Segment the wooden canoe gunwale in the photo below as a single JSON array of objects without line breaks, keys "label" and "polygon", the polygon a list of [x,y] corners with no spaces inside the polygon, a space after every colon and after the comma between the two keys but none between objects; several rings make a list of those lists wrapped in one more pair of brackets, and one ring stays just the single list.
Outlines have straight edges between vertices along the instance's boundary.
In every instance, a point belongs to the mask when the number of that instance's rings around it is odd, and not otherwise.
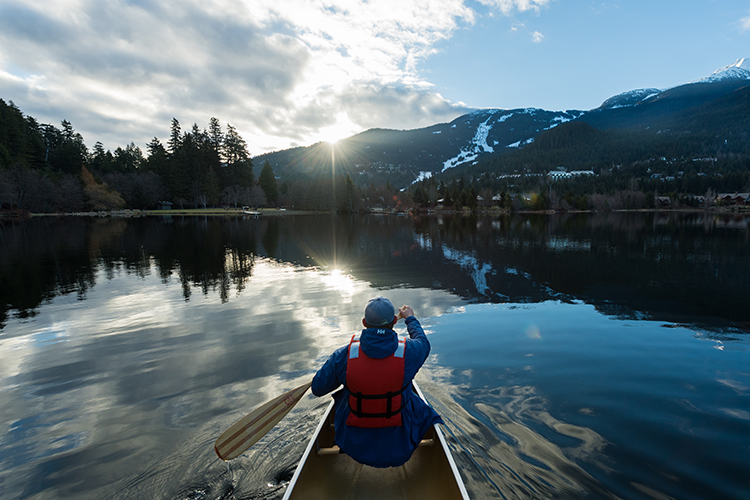
[{"label": "wooden canoe gunwale", "polygon": [[[358,500],[376,498],[388,498],[409,500],[418,498],[470,500],[444,436],[438,425],[432,426],[424,436],[434,442],[431,446],[426,442],[418,448],[407,463],[399,467],[380,469],[359,464],[346,455],[332,452],[333,443],[325,444],[322,456],[318,454],[321,439],[331,439],[332,430],[331,420],[335,404],[331,401],[317,426],[287,487],[283,500],[330,498]],[[425,399],[417,384],[413,383],[415,391],[421,398]],[[325,428],[327,423],[331,428]]]}]

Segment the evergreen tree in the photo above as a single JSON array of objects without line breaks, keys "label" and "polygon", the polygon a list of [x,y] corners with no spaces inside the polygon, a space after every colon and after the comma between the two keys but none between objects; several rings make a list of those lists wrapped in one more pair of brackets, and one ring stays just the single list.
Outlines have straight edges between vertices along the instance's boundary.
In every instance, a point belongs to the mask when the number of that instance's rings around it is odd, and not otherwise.
[{"label": "evergreen tree", "polygon": [[451,194],[451,189],[445,186],[444,187],[443,206],[448,207],[452,207],[454,204],[454,200]]},{"label": "evergreen tree", "polygon": [[147,145],[148,156],[144,163],[144,168],[142,169],[146,172],[153,172],[159,175],[163,179],[165,178],[166,174],[167,153],[164,147],[158,138],[154,137]]},{"label": "evergreen tree", "polygon": [[171,126],[170,139],[168,143],[168,150],[170,154],[175,154],[181,145],[181,129],[179,121],[176,118],[172,118]]},{"label": "evergreen tree", "polygon": [[269,204],[275,203],[278,197],[278,191],[277,182],[270,164],[267,160],[264,164],[260,174],[258,182],[265,194],[267,200]]},{"label": "evergreen tree", "polygon": [[196,144],[203,145],[201,144],[205,139],[204,135],[208,135],[204,132],[206,131],[202,132],[197,124],[198,123],[194,123],[191,130],[191,133],[193,137]]},{"label": "evergreen tree", "polygon": [[430,203],[429,196],[425,188],[421,184],[416,186],[412,190],[412,195],[413,201],[423,208],[428,207]]},{"label": "evergreen tree", "polygon": [[74,130],[70,122],[63,120],[62,123],[63,129],[60,130],[51,125],[44,126],[44,137],[47,148],[47,155],[46,161],[53,170],[68,173],[79,173],[84,165],[85,161],[88,156],[88,152],[81,135]]},{"label": "evergreen tree", "polygon": [[134,173],[138,171],[144,161],[142,150],[132,142],[124,149],[119,147],[115,149],[113,166],[115,171],[123,173]]},{"label": "evergreen tree", "polygon": [[101,142],[97,142],[94,147],[89,159],[89,164],[97,173],[110,173],[114,171],[114,156],[109,150],[105,151]]},{"label": "evergreen tree", "polygon": [[44,165],[44,159],[45,147],[40,124],[32,117],[26,115],[25,120],[24,146],[20,154],[23,161],[33,168],[42,168]]},{"label": "evergreen tree", "polygon": [[476,210],[478,203],[477,198],[478,194],[475,188],[472,186],[468,191],[466,200],[466,204],[472,211]]},{"label": "evergreen tree", "polygon": [[175,128],[176,119],[173,119],[172,135],[168,144],[169,148],[168,160],[166,164],[166,178],[164,179],[175,203],[179,203],[181,207],[191,199],[191,181],[195,180],[194,174],[191,167],[193,162],[192,147],[192,137],[189,133],[176,137],[174,133],[175,131],[179,132],[179,122]]},{"label": "evergreen tree", "polygon": [[445,197],[452,201],[450,206],[454,206],[459,209],[463,207],[463,202],[460,198],[461,190],[460,192],[457,185],[454,181],[451,186],[450,191],[450,195]]},{"label": "evergreen tree", "polygon": [[227,163],[231,164],[247,160],[249,159],[249,155],[246,142],[239,134],[235,128],[231,124],[227,124],[227,132],[223,140],[223,147],[224,157]]},{"label": "evergreen tree", "polygon": [[216,206],[219,202],[221,190],[218,177],[213,167],[209,167],[206,176],[205,183],[204,187],[208,201],[212,206]]},{"label": "evergreen tree", "polygon": [[468,205],[468,203],[469,195],[466,189],[462,189],[457,198],[456,203],[456,208],[460,209]]},{"label": "evergreen tree", "polygon": [[344,213],[356,213],[359,209],[359,204],[358,202],[359,198],[356,187],[348,173],[341,184],[341,193],[339,196],[339,202],[338,211]]},{"label": "evergreen tree", "polygon": [[227,132],[222,141],[222,146],[223,156],[227,166],[223,169],[224,175],[220,177],[221,183],[223,187],[237,185],[242,188],[251,189],[255,183],[252,161],[249,154],[245,140],[241,137],[237,131],[231,124],[227,124]]},{"label": "evergreen tree", "polygon": [[223,134],[221,129],[221,125],[218,119],[214,117],[211,117],[209,122],[209,126],[208,135],[212,150],[221,158],[223,146]]},{"label": "evergreen tree", "polygon": [[22,113],[11,100],[8,105],[0,98],[0,167],[4,165],[9,165],[15,160],[19,160],[24,154],[26,145],[24,139],[24,135],[27,129]]},{"label": "evergreen tree", "polygon": [[103,167],[106,160],[106,152],[103,145],[100,141],[97,141],[94,146],[90,159],[89,164],[94,170],[101,172],[104,170]]}]

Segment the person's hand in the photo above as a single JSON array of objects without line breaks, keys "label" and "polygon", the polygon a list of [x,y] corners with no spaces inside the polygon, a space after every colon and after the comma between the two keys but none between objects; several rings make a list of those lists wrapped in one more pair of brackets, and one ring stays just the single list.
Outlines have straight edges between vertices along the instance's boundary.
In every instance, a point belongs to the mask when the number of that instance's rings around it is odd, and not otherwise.
[{"label": "person's hand", "polygon": [[413,316],[415,315],[413,310],[411,307],[407,305],[403,305],[399,310],[399,319],[404,318],[404,319],[408,317]]}]

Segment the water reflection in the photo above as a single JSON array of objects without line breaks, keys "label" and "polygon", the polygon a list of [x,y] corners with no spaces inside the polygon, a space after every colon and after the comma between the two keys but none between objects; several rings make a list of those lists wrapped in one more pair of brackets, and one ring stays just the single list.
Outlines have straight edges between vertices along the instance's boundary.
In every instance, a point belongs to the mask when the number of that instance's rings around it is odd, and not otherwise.
[{"label": "water reflection", "polygon": [[101,267],[107,280],[122,272],[142,277],[154,271],[165,285],[178,282],[186,301],[197,291],[204,296],[216,292],[223,303],[242,293],[253,274],[256,258],[268,257],[298,266],[337,270],[377,287],[419,287],[442,289],[476,302],[538,302],[548,300],[582,300],[594,304],[600,311],[621,318],[651,318],[724,330],[733,326],[747,329],[749,316],[744,304],[750,294],[749,215],[683,214],[598,214],[584,215],[503,217],[495,219],[471,217],[424,217],[415,219],[380,217],[306,217],[247,220],[236,218],[174,218],[168,223],[155,219],[123,220],[70,218],[66,219],[36,219],[4,226],[0,235],[0,329],[10,314],[21,319],[33,316],[44,302],[58,295],[74,294],[82,301],[97,283],[97,270]]},{"label": "water reflection", "polygon": [[[325,357],[361,325],[362,308],[373,292],[369,285],[340,272],[282,264],[266,258],[253,257],[253,274],[244,279],[245,288],[226,301],[222,293],[205,293],[202,298],[185,300],[184,287],[164,280],[156,257],[149,260],[151,267],[140,266],[135,274],[102,263],[95,269],[84,301],[73,295],[62,295],[42,305],[33,318],[14,319],[0,339],[0,419],[9,431],[0,435],[0,488],[3,498],[27,498],[40,494],[80,498],[153,497],[149,492],[175,490],[174,476],[184,469],[200,473],[201,482],[225,476],[225,466],[216,462],[211,443],[221,431],[252,408],[309,378]],[[256,463],[234,471],[241,487],[268,492],[269,475],[277,477],[280,455],[293,466],[299,454],[291,452],[304,445],[298,433],[316,422],[288,420],[270,434],[265,445],[256,446],[250,455]],[[389,294],[394,301],[412,303],[426,314],[441,315],[461,300],[438,290],[395,290]],[[232,485],[217,479],[221,491]]]},{"label": "water reflection", "polygon": [[750,297],[747,218],[700,215],[603,214],[594,216],[478,218],[303,217],[264,220],[177,218],[171,220],[36,219],[0,228],[0,425],[0,498],[278,498],[326,401],[308,396],[272,433],[229,468],[215,458],[211,444],[218,434],[258,404],[309,379],[328,354],[360,327],[363,305],[375,293],[414,306],[429,333],[434,350],[418,381],[445,419],[459,464],[474,498],[634,498],[645,495],[681,498],[742,497],[748,461],[743,439],[750,434],[746,298]]},{"label": "water reflection", "polygon": [[[681,327],[663,328],[662,323],[647,321],[611,321],[590,306],[552,302],[527,306],[467,306],[457,313],[431,319],[429,328],[435,356],[420,382],[446,421],[452,443],[473,498],[638,498],[647,493],[654,498],[741,498],[749,492],[741,468],[748,466],[745,437],[750,430],[747,407],[750,376],[745,369],[748,349],[746,338],[732,344],[734,353],[714,349],[714,342]],[[536,325],[539,336],[527,336],[528,325]]]},{"label": "water reflection", "polygon": [[[598,467],[601,472],[611,472],[606,464],[606,440],[592,429],[574,425],[556,419],[548,412],[549,403],[531,387],[499,387],[493,389],[477,391],[458,390],[450,397],[474,401],[469,411],[457,404],[450,408],[441,408],[441,415],[449,420],[448,426],[454,431],[453,443],[457,450],[456,454],[467,477],[472,498],[609,498],[614,497],[582,465]],[[546,438],[545,434],[556,433],[555,440]]]},{"label": "water reflection", "polygon": [[414,239],[427,251],[442,252],[445,261],[455,263],[471,281],[453,287],[458,293],[476,297],[481,301],[504,302],[537,302],[552,299],[566,300],[577,299],[595,304],[602,312],[624,318],[652,317],[669,321],[710,324],[718,320],[722,327],[728,326],[727,319],[746,324],[749,317],[741,305],[750,291],[747,230],[724,230],[719,223],[724,217],[703,215],[659,216],[643,214],[599,214],[588,216],[573,215],[556,217],[537,216],[504,218],[499,220],[439,219],[427,220],[416,228],[419,235]]}]

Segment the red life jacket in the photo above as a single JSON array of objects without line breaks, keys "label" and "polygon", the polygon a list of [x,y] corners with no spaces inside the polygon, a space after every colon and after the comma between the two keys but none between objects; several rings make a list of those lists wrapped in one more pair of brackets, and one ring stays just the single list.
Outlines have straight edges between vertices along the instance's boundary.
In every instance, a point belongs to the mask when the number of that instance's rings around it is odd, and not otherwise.
[{"label": "red life jacket", "polygon": [[402,392],[403,392],[405,339],[400,338],[396,351],[391,355],[383,359],[369,358],[360,348],[360,334],[355,334],[350,341],[347,364],[346,385],[350,393],[349,400],[350,415],[347,420],[347,425],[358,427],[371,428],[392,427],[401,426]]}]

